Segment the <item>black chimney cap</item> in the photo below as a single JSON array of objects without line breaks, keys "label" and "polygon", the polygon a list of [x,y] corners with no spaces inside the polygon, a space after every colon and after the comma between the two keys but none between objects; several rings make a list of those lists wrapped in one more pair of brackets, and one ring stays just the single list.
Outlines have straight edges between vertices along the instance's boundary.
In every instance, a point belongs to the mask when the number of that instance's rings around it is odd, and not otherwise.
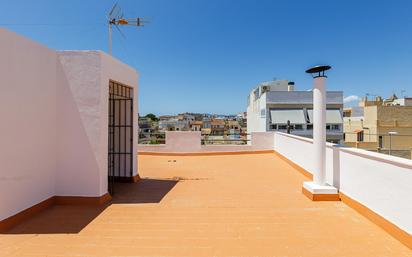
[{"label": "black chimney cap", "polygon": [[310,68],[306,70],[306,73],[312,74],[313,78],[320,77],[328,77],[323,73],[327,70],[331,69],[331,66],[327,65],[319,65]]}]

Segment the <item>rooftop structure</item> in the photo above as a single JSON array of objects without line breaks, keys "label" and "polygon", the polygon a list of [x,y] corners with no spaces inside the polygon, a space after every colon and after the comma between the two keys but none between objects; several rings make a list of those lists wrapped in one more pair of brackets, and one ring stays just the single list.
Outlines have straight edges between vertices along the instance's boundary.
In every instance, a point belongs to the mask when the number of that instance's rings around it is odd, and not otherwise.
[{"label": "rooftop structure", "polygon": [[[291,127],[291,133],[307,137],[312,137],[313,131],[313,91],[295,91],[295,83],[285,80],[275,80],[277,81],[263,82],[251,91],[248,97],[247,116],[248,120],[247,125],[247,132],[279,131],[286,132],[287,128],[287,121],[290,121]],[[343,93],[339,91],[334,92],[330,91],[327,94],[327,137],[328,141],[339,143],[343,138],[343,122],[342,118],[343,104]]]},{"label": "rooftop structure", "polygon": [[392,96],[387,99],[384,100],[383,104],[387,106],[412,106],[412,97],[410,97],[398,98],[394,93]]},{"label": "rooftop structure", "polygon": [[[0,71],[3,89],[0,95],[0,116],[2,117],[0,139],[0,163],[2,167],[0,173],[0,222],[41,202],[45,205],[56,202],[101,202],[109,200],[113,178],[133,181],[138,178],[137,170],[137,136],[138,129],[137,120],[133,118],[137,112],[137,86],[138,74],[134,69],[100,51],[56,51],[4,29],[0,29]],[[0,231],[4,228],[0,223]]]}]

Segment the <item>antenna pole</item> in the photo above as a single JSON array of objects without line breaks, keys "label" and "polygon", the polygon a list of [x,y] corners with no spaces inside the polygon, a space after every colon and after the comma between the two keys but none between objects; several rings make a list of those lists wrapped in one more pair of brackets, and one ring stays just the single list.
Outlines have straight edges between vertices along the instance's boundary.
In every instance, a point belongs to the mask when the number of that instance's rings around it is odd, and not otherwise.
[{"label": "antenna pole", "polygon": [[109,29],[108,27],[109,31],[109,43],[108,41],[109,45],[109,54],[112,55],[112,25],[109,21]]}]

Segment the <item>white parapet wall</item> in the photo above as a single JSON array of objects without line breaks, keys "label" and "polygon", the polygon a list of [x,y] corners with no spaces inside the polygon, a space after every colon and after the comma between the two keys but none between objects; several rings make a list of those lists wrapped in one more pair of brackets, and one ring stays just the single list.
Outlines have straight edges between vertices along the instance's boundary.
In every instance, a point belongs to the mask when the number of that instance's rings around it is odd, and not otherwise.
[{"label": "white parapet wall", "polygon": [[[137,113],[137,84],[138,74],[134,69],[99,51],[56,51],[7,30],[0,29],[0,73],[2,78],[0,100],[0,143],[0,221],[5,219],[54,196],[100,197],[107,193],[108,161],[108,114],[109,80],[114,80],[134,88],[134,113]],[[136,136],[139,127],[135,118],[133,131]],[[134,139],[134,155],[136,157],[137,135]],[[137,173],[136,160],[134,160],[134,172]]]},{"label": "white parapet wall", "polygon": [[138,151],[142,153],[205,153],[228,152],[237,152],[260,151],[273,150],[273,142],[274,132],[257,132],[251,133],[251,140],[250,144],[244,145],[223,144],[209,145],[201,145],[201,132],[189,131],[165,131],[166,137],[165,144],[154,145],[148,144],[138,144]]},{"label": "white parapet wall", "polygon": [[[344,147],[332,144],[327,144],[326,161],[326,171],[327,183],[338,188],[342,193],[365,206],[374,212],[397,226],[408,233],[412,235],[412,202],[410,198],[412,194],[412,161],[392,156],[371,152],[364,150]],[[314,164],[312,139],[305,138],[277,132],[274,136],[274,150],[296,164],[310,172],[313,173]]]}]

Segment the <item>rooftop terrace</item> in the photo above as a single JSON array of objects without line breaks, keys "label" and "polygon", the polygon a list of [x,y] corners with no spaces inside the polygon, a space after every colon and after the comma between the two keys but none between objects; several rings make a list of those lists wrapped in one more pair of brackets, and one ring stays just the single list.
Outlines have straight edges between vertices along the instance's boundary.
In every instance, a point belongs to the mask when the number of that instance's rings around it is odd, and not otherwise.
[{"label": "rooftop terrace", "polygon": [[307,178],[274,153],[262,153],[246,154],[237,154],[193,156],[171,156],[139,155],[139,170],[142,180],[135,184],[122,184],[109,204],[101,207],[85,206],[66,206],[54,205],[4,234],[0,234],[0,256],[172,256],[370,256],[412,256],[410,250],[379,227],[342,202],[323,202],[311,201],[301,193],[302,184]]}]

